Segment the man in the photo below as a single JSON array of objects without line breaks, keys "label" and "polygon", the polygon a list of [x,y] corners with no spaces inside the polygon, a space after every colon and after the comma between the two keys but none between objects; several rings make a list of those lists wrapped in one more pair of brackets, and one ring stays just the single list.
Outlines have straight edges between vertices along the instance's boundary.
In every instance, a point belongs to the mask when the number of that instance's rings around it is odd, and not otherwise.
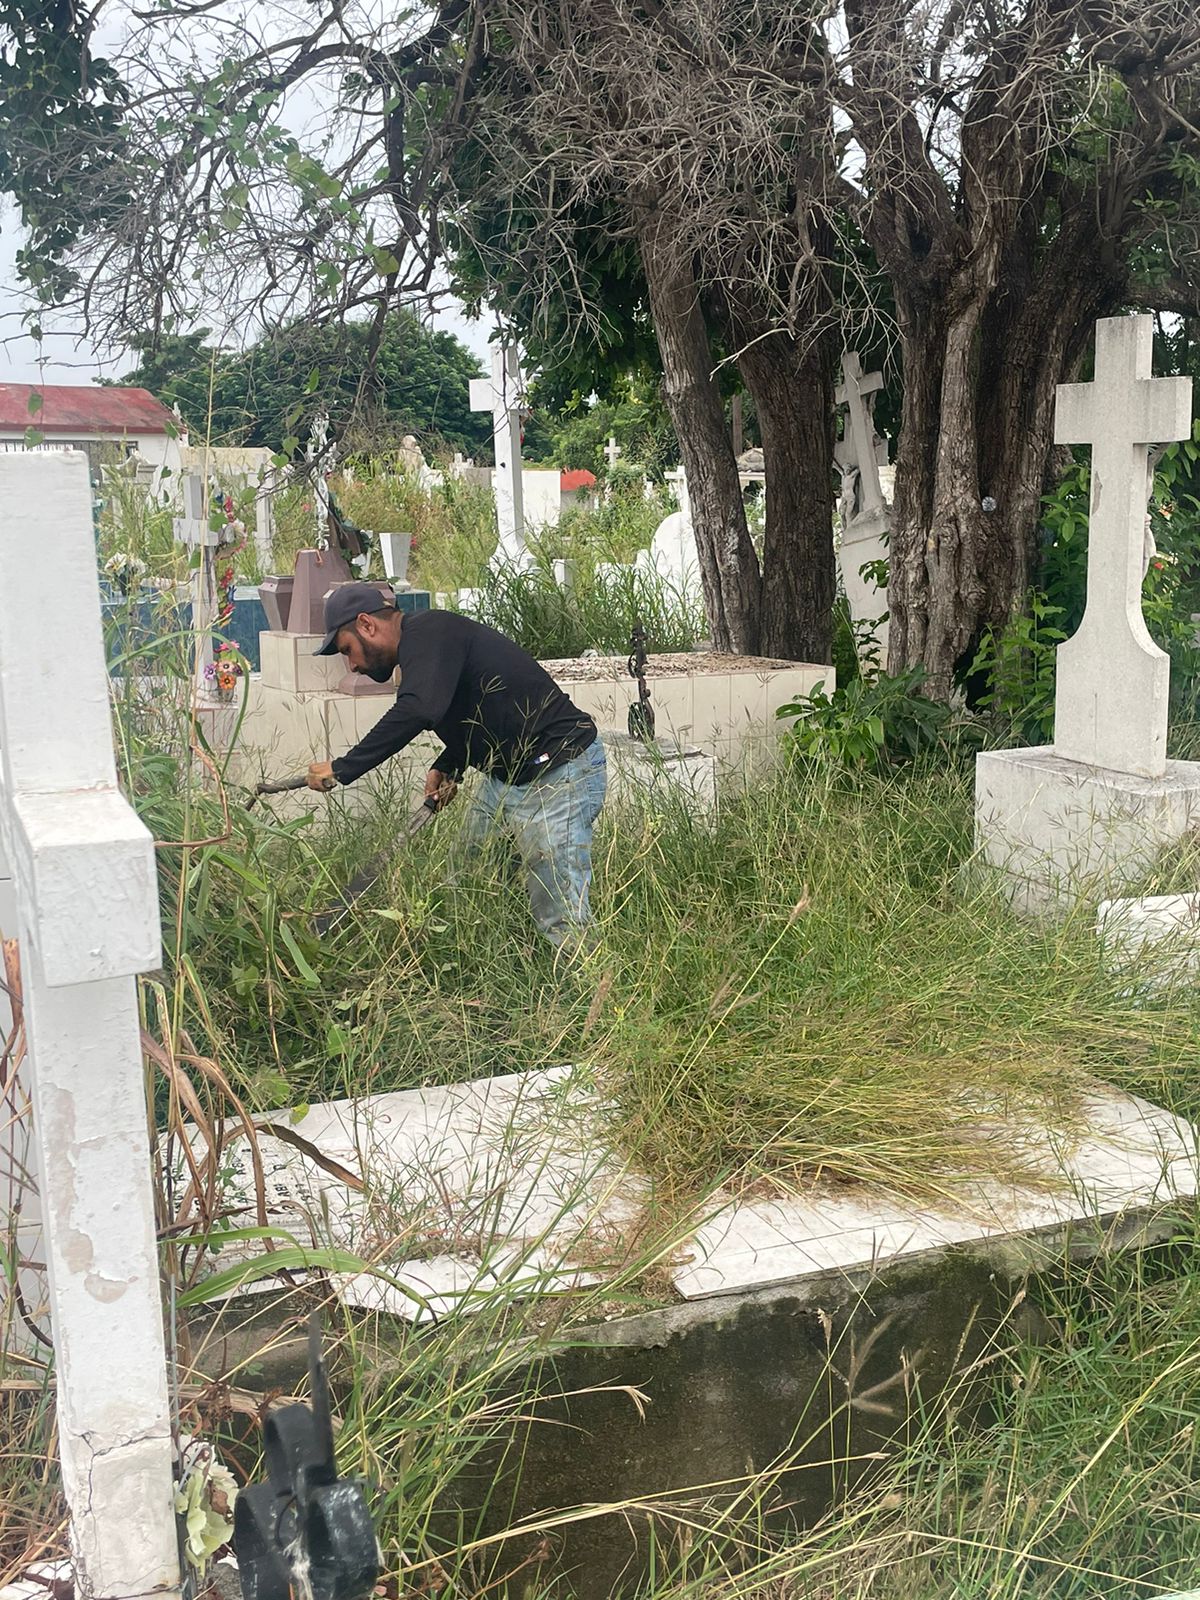
[{"label": "man", "polygon": [[466,824],[467,843],[476,844],[497,826],[511,836],[523,860],[532,912],[540,930],[557,947],[576,937],[589,921],[592,831],[606,792],[605,757],[594,721],[572,704],[536,660],[495,630],[449,611],[432,611],[404,617],[373,585],[351,582],[332,591],[324,604],[326,635],[316,655],[342,654],[353,671],[385,683],[399,666],[401,681],[395,704],[351,751],[330,763],[313,763],[308,772],[308,786],[319,791],[354,781],[406,747],[418,734],[431,729],[445,745],[425,779],[425,795],[447,804],[468,765],[485,774]]}]

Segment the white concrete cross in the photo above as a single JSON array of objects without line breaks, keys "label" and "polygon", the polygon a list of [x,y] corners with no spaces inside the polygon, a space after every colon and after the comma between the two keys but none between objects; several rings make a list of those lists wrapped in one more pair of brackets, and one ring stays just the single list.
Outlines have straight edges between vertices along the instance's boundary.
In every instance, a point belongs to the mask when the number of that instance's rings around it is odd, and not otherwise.
[{"label": "white concrete cross", "polygon": [[882,512],[885,507],[878,471],[877,448],[870,397],[883,388],[882,373],[863,374],[859,353],[847,350],[842,356],[842,381],[835,392],[835,404],[848,407],[846,435],[838,444],[835,452],[838,465],[843,474],[853,471],[858,474],[861,487],[860,514],[868,516]]},{"label": "white concrete cross", "polygon": [[1101,319],[1096,326],[1094,382],[1057,386],[1055,443],[1092,445],[1086,610],[1078,631],[1058,649],[1054,749],[1060,757],[1085,764],[1154,779],[1165,772],[1170,658],[1151,640],[1142,612],[1146,508],[1151,488],[1149,447],[1191,436],[1191,379],[1151,377],[1153,319],[1149,315]]},{"label": "white concrete cross", "polygon": [[522,566],[528,559],[525,540],[519,410],[523,395],[524,380],[515,346],[493,347],[490,378],[469,380],[470,409],[488,411],[492,414],[495,463],[493,479],[499,538],[499,544],[493,562]]},{"label": "white concrete cross", "polygon": [[198,563],[191,570],[192,639],[194,691],[197,698],[209,697],[211,684],[204,670],[214,661],[214,632],[219,612],[217,572],[219,533],[210,527],[210,505],[205,477],[191,471],[182,478],[183,515],[173,520],[176,540],[199,553]]},{"label": "white concrete cross", "polygon": [[610,471],[614,468],[618,458],[623,453],[614,436],[609,436],[604,452]]},{"label": "white concrete cross", "polygon": [[172,1451],[145,1094],[135,975],[162,963],[153,840],[117,789],[86,457],[81,453],[0,453],[0,506],[20,508],[24,536],[56,554],[55,616],[70,649],[47,647],[41,572],[23,539],[0,538],[0,847],[13,878],[19,943],[55,1362],[59,1456],[71,1521],[78,1596],[130,1599],[179,1593],[179,1572],[172,1484]]}]

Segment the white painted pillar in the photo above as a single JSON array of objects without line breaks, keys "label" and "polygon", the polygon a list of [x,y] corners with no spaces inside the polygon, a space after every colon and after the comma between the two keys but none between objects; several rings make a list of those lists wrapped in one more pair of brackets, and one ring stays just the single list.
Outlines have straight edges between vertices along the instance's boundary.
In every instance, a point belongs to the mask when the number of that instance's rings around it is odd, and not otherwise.
[{"label": "white painted pillar", "polygon": [[471,409],[492,412],[495,463],[493,489],[496,506],[499,543],[493,561],[523,567],[529,560],[525,539],[519,409],[522,395],[523,379],[516,347],[508,346],[492,350],[490,378],[469,380]]},{"label": "white painted pillar", "polygon": [[269,466],[262,469],[255,490],[255,546],[259,568],[263,576],[270,574],[272,569],[274,528],[273,499],[276,483],[275,467]]},{"label": "white painted pillar", "polygon": [[[14,880],[56,1372],[59,1453],[70,1516],[78,1595],[109,1600],[178,1593],[179,1573],[172,1489],[172,1448],[135,974],[161,964],[154,853],[151,837],[117,789],[85,456],[70,454],[0,454],[0,506],[20,508],[23,537],[0,539],[0,837]],[[54,616],[48,617],[37,563],[28,561],[30,542],[55,551]]]}]

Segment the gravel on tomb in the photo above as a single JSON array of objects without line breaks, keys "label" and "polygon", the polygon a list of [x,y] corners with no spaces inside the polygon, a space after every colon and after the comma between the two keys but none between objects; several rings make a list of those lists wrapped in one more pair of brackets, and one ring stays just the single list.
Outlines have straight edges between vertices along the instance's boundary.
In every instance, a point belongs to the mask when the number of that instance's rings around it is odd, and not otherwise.
[{"label": "gravel on tomb", "polygon": [[[796,667],[792,661],[708,652],[678,652],[648,655],[645,676],[664,678],[700,674],[749,673],[771,673]],[[554,679],[560,682],[606,681],[628,676],[625,655],[544,660],[540,663]]]}]

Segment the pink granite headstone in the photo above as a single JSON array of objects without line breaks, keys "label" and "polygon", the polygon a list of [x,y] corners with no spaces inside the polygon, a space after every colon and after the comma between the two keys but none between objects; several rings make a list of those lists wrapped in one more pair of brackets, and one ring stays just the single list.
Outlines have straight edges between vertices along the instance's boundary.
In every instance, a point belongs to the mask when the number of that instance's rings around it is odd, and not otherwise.
[{"label": "pink granite headstone", "polygon": [[287,625],[287,632],[301,634],[320,634],[324,633],[323,606],[326,593],[337,584],[354,581],[355,576],[344,556],[337,550],[331,548],[325,550],[303,549],[297,553],[291,602]]}]

